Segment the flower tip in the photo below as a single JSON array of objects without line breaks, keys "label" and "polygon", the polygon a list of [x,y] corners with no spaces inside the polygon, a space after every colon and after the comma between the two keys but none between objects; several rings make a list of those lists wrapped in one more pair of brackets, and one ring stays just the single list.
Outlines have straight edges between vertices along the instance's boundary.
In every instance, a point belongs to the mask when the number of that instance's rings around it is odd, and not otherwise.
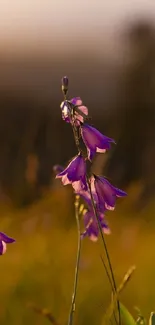
[{"label": "flower tip", "polygon": [[111,234],[111,230],[108,228],[104,228],[103,231],[106,235],[110,235]]},{"label": "flower tip", "polygon": [[96,242],[97,242],[98,238],[98,237],[93,234],[92,234],[89,236],[91,241]]}]

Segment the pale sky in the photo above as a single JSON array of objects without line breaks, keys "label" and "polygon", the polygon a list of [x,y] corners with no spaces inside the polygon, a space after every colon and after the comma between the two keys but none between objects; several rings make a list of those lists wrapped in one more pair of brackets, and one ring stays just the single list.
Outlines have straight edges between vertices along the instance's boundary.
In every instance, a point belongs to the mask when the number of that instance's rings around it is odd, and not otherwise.
[{"label": "pale sky", "polygon": [[133,20],[142,15],[143,17],[147,16],[151,19],[155,19],[155,0],[82,0],[0,0],[0,44],[2,48],[4,46],[17,48],[18,46],[22,48],[28,47],[30,45],[35,48],[40,47],[50,47],[51,41],[53,47],[53,39],[58,46],[66,43],[76,45],[76,40],[78,40],[78,47],[79,45],[80,39],[85,42],[96,41],[96,36],[98,33],[98,39],[104,36],[108,38],[111,33],[118,31],[122,23],[132,19]]}]

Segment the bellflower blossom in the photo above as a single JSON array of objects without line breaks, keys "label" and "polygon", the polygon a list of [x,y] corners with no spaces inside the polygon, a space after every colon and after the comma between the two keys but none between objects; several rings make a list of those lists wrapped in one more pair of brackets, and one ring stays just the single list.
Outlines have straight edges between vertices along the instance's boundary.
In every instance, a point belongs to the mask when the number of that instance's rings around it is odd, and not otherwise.
[{"label": "bellflower blossom", "polygon": [[78,126],[80,125],[80,121],[82,124],[84,121],[84,116],[87,116],[88,114],[88,108],[85,106],[84,106],[80,97],[76,97],[68,101],[66,101],[66,100],[62,102],[60,106],[62,111],[62,119],[68,123],[72,123],[72,109],[74,109],[73,114],[74,122],[75,120],[75,125]]},{"label": "bellflower blossom", "polygon": [[91,187],[92,185],[94,189],[95,188],[98,199],[98,205],[101,210],[104,207],[109,210],[114,210],[117,196],[118,197],[123,197],[127,195],[127,193],[115,187],[105,178],[94,175],[94,176],[91,177]]},{"label": "bellflower blossom", "polygon": [[108,149],[110,149],[110,144],[115,142],[113,139],[106,136],[105,136],[96,129],[93,127],[87,124],[83,124],[81,127],[81,133],[83,141],[87,149],[88,155],[88,159],[91,161],[95,155],[97,153],[95,152],[103,153]]},{"label": "bellflower blossom", "polygon": [[79,191],[83,190],[87,190],[86,173],[86,164],[85,160],[80,153],[74,158],[72,160],[67,167],[63,171],[56,175],[56,178],[62,178],[62,181],[63,185],[72,184],[76,192]]},{"label": "bellflower blossom", "polygon": [[[99,232],[98,221],[97,223],[96,217],[94,213],[91,197],[89,190],[87,191],[81,191],[77,194],[86,202],[88,209],[83,209],[83,218],[85,229],[85,230],[82,234],[82,238],[86,237],[87,235],[92,241],[96,241],[98,240]],[[94,202],[98,216],[99,219],[98,220],[100,223],[102,230],[105,234],[110,234],[111,232],[106,221],[105,220],[104,213],[105,209],[103,207],[101,212],[98,206],[98,201],[96,193],[92,190],[92,194]]]},{"label": "bellflower blossom", "polygon": [[[98,239],[99,233],[99,229],[98,224],[96,218],[94,214],[94,212],[91,208],[91,210],[85,210],[84,213],[83,218],[84,222],[85,230],[82,234],[82,237],[88,236],[92,241],[97,241]],[[105,234],[110,234],[111,232],[109,227],[105,220],[104,215],[105,214],[101,213],[99,215],[99,220],[102,230]]]},{"label": "bellflower blossom", "polygon": [[15,242],[15,239],[12,238],[7,236],[7,235],[1,232],[0,233],[0,255],[3,255],[6,251],[6,244],[9,244]]}]

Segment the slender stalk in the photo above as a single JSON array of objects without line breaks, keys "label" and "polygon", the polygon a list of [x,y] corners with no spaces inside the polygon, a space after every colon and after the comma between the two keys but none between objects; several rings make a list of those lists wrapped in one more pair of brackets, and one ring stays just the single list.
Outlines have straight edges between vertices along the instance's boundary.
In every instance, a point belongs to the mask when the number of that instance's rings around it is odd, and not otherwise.
[{"label": "slender stalk", "polygon": [[[88,176],[87,177],[87,181],[90,192],[92,204],[94,212],[98,225],[98,226],[103,243],[107,259],[111,274],[113,284],[112,287],[112,291],[117,294],[117,289],[114,275],[113,270],[105,240],[104,236],[103,235],[102,229],[99,218],[97,213],[95,204],[94,199],[92,194],[90,182]],[[72,325],[72,320],[75,308],[75,302],[77,285],[78,273],[78,268],[80,256],[81,237],[80,234],[79,218],[76,216],[78,231],[79,236],[78,245],[77,260],[75,272],[75,276],[74,289],[72,298],[72,302],[68,325]],[[73,132],[76,146],[78,150],[78,152],[82,152],[80,147],[79,138],[76,125],[75,126],[74,119],[74,112],[67,101],[66,100],[66,105],[67,105],[71,113],[72,127]],[[121,321],[120,310],[119,300],[117,300],[117,304],[119,317],[119,325],[121,325]],[[108,271],[105,264],[106,273],[107,272],[108,274]],[[111,284],[111,282],[109,276],[108,277],[108,278]],[[76,210],[76,214],[77,216],[77,212]]]},{"label": "slender stalk", "polygon": [[[114,290],[117,295],[117,288],[115,279],[113,270],[112,265],[106,243],[103,233],[102,229],[98,215],[95,204],[91,188],[91,185],[88,176],[87,177],[87,181],[91,197],[91,200],[93,209],[97,222],[100,233],[104,247],[108,263],[111,274],[113,285]],[[121,321],[120,308],[119,300],[117,298],[117,304],[119,320],[119,325],[121,325]]]},{"label": "slender stalk", "polygon": [[77,195],[75,199],[75,215],[77,224],[78,238],[77,256],[76,263],[75,271],[74,284],[72,298],[71,306],[68,321],[68,325],[72,325],[73,323],[73,318],[75,310],[76,303],[77,287],[78,282],[79,268],[80,259],[81,247],[81,236],[80,229],[79,212],[79,196]]}]

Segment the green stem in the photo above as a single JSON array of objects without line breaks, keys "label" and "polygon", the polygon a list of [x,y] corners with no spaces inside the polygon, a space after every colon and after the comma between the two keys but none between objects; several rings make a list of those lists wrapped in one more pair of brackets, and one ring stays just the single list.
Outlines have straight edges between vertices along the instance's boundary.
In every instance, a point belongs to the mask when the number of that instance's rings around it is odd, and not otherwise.
[{"label": "green stem", "polygon": [[72,298],[71,306],[69,315],[68,324],[68,325],[72,325],[73,323],[73,318],[75,310],[76,303],[77,287],[78,282],[79,268],[80,259],[81,247],[81,236],[80,229],[79,212],[79,196],[76,196],[75,201],[75,214],[77,226],[78,236],[78,240],[77,255],[75,271],[74,284]]}]

